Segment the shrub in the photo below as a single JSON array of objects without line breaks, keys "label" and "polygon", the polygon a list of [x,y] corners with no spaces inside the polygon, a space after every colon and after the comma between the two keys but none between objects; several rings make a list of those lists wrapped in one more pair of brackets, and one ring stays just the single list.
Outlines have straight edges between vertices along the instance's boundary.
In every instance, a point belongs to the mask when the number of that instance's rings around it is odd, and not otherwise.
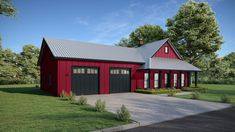
[{"label": "shrub", "polygon": [[63,89],[60,95],[60,98],[64,99],[66,96],[66,94],[64,90]]},{"label": "shrub", "polygon": [[171,97],[175,96],[175,92],[172,90],[171,89],[167,95],[170,97]]},{"label": "shrub", "polygon": [[131,116],[129,110],[124,106],[126,105],[122,105],[120,109],[117,110],[117,119],[123,121],[129,122],[131,118]]},{"label": "shrub", "polygon": [[75,95],[71,90],[67,98],[67,99],[73,101],[75,100]]},{"label": "shrub", "polygon": [[231,98],[228,96],[224,94],[225,95],[221,96],[221,102],[224,103],[230,103],[231,102]]},{"label": "shrub", "polygon": [[197,92],[193,92],[192,95],[192,99],[199,99],[199,93]]},{"label": "shrub", "polygon": [[137,89],[134,91],[138,93],[151,94],[167,94],[171,92],[177,93],[182,91],[179,89],[175,89],[169,88],[171,89],[163,88],[165,89],[162,88],[160,89]]},{"label": "shrub", "polygon": [[35,85],[36,88],[39,88],[39,85]]},{"label": "shrub", "polygon": [[101,99],[98,99],[95,104],[96,111],[100,112],[104,112],[106,109],[106,105],[105,101],[101,101]]},{"label": "shrub", "polygon": [[80,96],[77,103],[80,105],[86,105],[87,103],[87,97],[86,97],[82,95],[83,96]]}]

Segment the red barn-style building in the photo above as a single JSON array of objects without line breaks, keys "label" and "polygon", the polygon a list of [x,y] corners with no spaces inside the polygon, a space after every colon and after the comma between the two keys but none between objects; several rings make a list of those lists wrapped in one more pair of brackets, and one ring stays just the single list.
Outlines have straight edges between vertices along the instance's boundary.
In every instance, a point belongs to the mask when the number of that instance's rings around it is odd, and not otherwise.
[{"label": "red barn-style building", "polygon": [[179,53],[170,41],[169,39],[165,39],[142,45],[137,48],[131,48],[94,44],[90,43],[66,40],[43,38],[38,64],[40,65],[41,83],[41,90],[47,91],[56,96],[60,95],[62,91],[68,92],[72,91],[78,95],[97,94],[104,94],[126,92],[133,92],[137,88],[149,89],[166,88],[181,88],[190,86],[191,82],[191,73],[195,72],[195,86],[197,83],[197,73],[200,69],[184,61]]}]

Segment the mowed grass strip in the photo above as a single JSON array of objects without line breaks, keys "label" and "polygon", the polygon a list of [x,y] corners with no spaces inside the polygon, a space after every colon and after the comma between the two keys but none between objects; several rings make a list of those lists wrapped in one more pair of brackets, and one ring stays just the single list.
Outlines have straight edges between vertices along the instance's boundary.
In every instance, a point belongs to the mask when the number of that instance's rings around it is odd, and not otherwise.
[{"label": "mowed grass strip", "polygon": [[82,106],[73,104],[68,101],[61,100],[57,97],[53,97],[45,93],[38,88],[35,88],[35,85],[0,85],[0,130],[5,132],[10,131],[25,131],[23,132],[32,131],[89,131],[121,125],[126,123],[116,120],[116,115],[108,112],[96,112],[94,107],[88,105]]},{"label": "mowed grass strip", "polygon": [[[208,92],[206,93],[200,93],[199,100],[202,100],[216,102],[221,102],[221,97],[224,95],[228,95],[231,99],[231,103],[234,104],[235,104],[235,85],[228,85],[212,84],[199,84],[199,88],[200,87],[208,88]],[[189,99],[193,96],[190,95],[181,95],[177,96],[177,97]]]}]

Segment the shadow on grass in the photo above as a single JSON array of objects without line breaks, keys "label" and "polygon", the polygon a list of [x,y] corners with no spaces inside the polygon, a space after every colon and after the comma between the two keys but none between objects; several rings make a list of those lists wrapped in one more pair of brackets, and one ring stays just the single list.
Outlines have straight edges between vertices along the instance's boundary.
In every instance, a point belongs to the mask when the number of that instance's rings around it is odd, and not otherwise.
[{"label": "shadow on grass", "polygon": [[50,94],[42,91],[38,88],[32,87],[26,87],[28,88],[23,87],[20,87],[16,88],[0,88],[0,92],[1,91],[9,93],[14,93],[29,94],[37,95],[52,96]]}]

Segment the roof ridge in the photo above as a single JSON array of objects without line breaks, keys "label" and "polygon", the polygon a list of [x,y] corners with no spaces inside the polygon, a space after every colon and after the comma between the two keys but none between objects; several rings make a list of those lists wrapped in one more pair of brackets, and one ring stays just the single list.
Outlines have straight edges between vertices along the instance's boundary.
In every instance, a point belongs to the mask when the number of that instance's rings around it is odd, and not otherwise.
[{"label": "roof ridge", "polygon": [[77,40],[62,39],[58,38],[46,38],[44,37],[45,42],[47,40],[54,40],[59,41],[57,40],[62,41],[68,41],[81,44],[83,45],[87,44],[85,45],[91,45],[102,46],[113,47],[117,48],[132,49],[138,49],[134,47],[125,47],[112,45],[108,45],[99,43],[89,42]]},{"label": "roof ridge", "polygon": [[[154,44],[160,41],[163,41],[164,40],[165,42],[169,40],[169,38],[165,38],[165,39],[163,39],[151,42],[145,44],[140,46],[141,47],[137,47],[139,48],[145,46],[153,45]],[[163,42],[163,44],[164,44],[164,43]]]}]

